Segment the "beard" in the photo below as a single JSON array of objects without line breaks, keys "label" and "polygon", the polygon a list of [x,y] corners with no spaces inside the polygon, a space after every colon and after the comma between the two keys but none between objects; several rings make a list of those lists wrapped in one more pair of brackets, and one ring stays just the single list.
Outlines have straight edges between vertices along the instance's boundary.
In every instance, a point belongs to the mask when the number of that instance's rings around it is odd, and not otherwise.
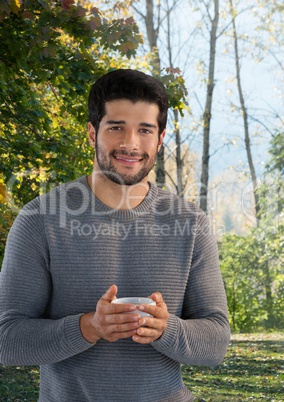
[{"label": "beard", "polygon": [[[96,151],[96,156],[98,164],[103,174],[109,179],[113,182],[120,185],[125,185],[129,186],[137,184],[141,182],[149,173],[152,169],[156,161],[157,153],[151,158],[145,153],[141,154],[134,152],[128,152],[124,150],[117,151],[113,150],[110,152],[108,156],[104,154],[100,146],[97,146]],[[143,165],[139,171],[135,174],[119,173],[116,167],[112,162],[112,158],[116,156],[117,155],[139,158],[143,161]]]}]

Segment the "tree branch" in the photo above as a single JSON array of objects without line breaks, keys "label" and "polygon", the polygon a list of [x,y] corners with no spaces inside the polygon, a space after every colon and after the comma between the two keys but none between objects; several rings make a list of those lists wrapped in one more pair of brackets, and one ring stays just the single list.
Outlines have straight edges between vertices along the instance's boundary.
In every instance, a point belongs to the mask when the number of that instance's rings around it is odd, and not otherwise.
[{"label": "tree branch", "polygon": [[132,3],[131,6],[138,15],[140,15],[140,17],[144,19],[145,20],[146,20],[146,16],[141,12],[136,8],[138,7],[135,7]]},{"label": "tree branch", "polygon": [[260,124],[272,135],[273,135],[273,134],[269,128],[266,126],[268,125],[266,125],[258,119],[254,117],[253,116],[248,114],[249,118],[255,121]]},{"label": "tree branch", "polygon": [[173,184],[175,188],[177,193],[178,193],[178,190],[174,180],[172,178],[170,174],[166,171],[165,172],[166,176],[170,179],[171,183]]},{"label": "tree branch", "polygon": [[251,7],[248,7],[237,13],[230,21],[225,27],[219,34],[217,37],[217,39],[225,32],[232,23],[233,19],[234,20],[240,15],[245,12],[254,8],[254,6],[249,6]]},{"label": "tree branch", "polygon": [[204,0],[201,0],[201,1],[205,8],[209,19],[212,25],[213,21],[213,20],[209,12],[209,8],[207,4],[206,4]]}]

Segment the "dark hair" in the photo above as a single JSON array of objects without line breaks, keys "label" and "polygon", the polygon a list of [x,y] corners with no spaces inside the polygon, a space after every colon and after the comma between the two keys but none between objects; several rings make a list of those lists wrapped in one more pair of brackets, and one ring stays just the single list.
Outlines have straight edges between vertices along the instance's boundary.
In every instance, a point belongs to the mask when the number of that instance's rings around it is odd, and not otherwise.
[{"label": "dark hair", "polygon": [[134,102],[143,101],[153,104],[157,104],[159,108],[158,122],[159,130],[159,135],[162,133],[166,126],[167,121],[168,99],[165,89],[162,83],[155,78],[140,71],[129,69],[120,69],[108,73],[99,78],[91,88],[88,101],[89,119],[97,133],[100,122],[105,114],[105,103],[113,100],[124,99],[130,100]]}]

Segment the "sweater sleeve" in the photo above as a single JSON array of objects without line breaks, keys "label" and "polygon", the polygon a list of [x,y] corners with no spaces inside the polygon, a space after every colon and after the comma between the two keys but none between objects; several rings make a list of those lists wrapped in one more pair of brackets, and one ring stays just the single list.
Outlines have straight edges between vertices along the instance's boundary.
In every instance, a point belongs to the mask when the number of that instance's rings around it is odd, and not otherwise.
[{"label": "sweater sleeve", "polygon": [[38,198],[25,206],[15,220],[8,236],[3,264],[0,276],[0,360],[3,365],[37,365],[58,362],[81,352],[93,346],[82,337],[79,324],[80,314],[54,320],[45,318],[45,313],[50,296],[51,288],[51,279],[49,269],[49,253],[47,241],[45,236],[43,216],[40,211]]},{"label": "sweater sleeve", "polygon": [[193,365],[215,366],[221,363],[226,353],[230,339],[230,329],[228,319],[227,303],[226,296],[219,265],[219,260],[217,246],[215,239],[211,232],[206,215],[202,213],[198,217],[199,222],[195,240],[190,272],[184,299],[182,317],[178,317],[170,313],[167,327],[162,336],[151,344],[156,350],[181,363]]}]

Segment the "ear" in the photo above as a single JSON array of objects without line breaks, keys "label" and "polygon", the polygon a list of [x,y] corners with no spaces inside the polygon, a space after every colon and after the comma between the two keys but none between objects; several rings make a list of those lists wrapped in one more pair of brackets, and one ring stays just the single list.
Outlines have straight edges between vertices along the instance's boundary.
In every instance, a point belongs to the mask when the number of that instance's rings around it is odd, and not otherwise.
[{"label": "ear", "polygon": [[166,129],[164,129],[164,131],[160,134],[158,144],[158,153],[162,145],[163,141],[163,140],[166,134]]},{"label": "ear", "polygon": [[91,147],[95,148],[96,144],[95,141],[96,137],[96,133],[94,128],[91,122],[88,122],[88,133],[89,143],[91,146]]}]

